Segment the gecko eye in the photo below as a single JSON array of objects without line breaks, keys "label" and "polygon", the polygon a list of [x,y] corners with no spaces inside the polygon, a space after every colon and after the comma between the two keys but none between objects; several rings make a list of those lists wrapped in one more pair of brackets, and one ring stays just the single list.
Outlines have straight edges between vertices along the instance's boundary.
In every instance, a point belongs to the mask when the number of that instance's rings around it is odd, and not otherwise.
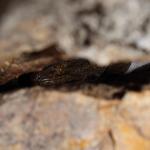
[{"label": "gecko eye", "polygon": [[32,77],[32,81],[36,84],[40,82],[41,81],[41,77],[39,73],[35,74],[34,74],[30,77]]}]

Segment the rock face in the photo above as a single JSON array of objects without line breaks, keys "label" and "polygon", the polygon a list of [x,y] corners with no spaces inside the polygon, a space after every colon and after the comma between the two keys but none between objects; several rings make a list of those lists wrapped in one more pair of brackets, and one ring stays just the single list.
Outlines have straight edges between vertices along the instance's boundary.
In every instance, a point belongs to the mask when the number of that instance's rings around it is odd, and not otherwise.
[{"label": "rock face", "polygon": [[141,93],[130,92],[120,101],[116,99],[110,99],[108,102],[106,99],[90,97],[79,92],[67,92],[51,91],[40,88],[31,88],[33,89],[20,90],[16,92],[2,96],[1,100],[5,102],[1,107],[0,112],[1,116],[0,120],[1,126],[1,135],[0,133],[1,141],[1,149],[50,149],[71,150],[81,149],[87,150],[110,149],[137,150],[135,149],[144,150],[149,150],[150,148],[149,134],[150,126],[149,118],[150,108],[149,100],[150,94],[148,90]]},{"label": "rock face", "polygon": [[[149,65],[130,74],[121,76],[113,72],[124,70],[121,65],[127,64],[133,61],[140,62],[150,61],[150,4],[150,0],[130,0],[126,1],[120,0],[60,0],[28,0],[24,2],[16,0],[12,1],[8,0],[4,1],[2,0],[0,14],[0,117],[0,149],[5,150],[83,150],[150,150],[150,85],[150,67]],[[35,78],[38,75],[43,76],[42,81],[47,84],[43,84],[39,79]],[[48,81],[52,83],[58,86],[47,86]]]}]

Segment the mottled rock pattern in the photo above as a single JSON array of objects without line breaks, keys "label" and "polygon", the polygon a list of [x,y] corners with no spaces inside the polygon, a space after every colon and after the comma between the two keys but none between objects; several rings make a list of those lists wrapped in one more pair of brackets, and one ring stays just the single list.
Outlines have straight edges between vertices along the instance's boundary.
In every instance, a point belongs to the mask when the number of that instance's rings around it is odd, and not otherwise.
[{"label": "mottled rock pattern", "polygon": [[39,88],[30,89],[22,90],[2,96],[0,100],[6,101],[5,104],[1,105],[0,114],[1,116],[0,121],[1,131],[0,135],[1,139],[0,145],[1,149],[16,149],[14,150],[23,149],[35,149],[39,150],[43,149],[72,150],[80,149],[81,150],[96,150],[100,149],[107,150],[119,149],[128,150],[150,150],[150,137],[149,133],[150,127],[149,117],[150,109],[149,100],[150,92],[146,91],[139,93],[129,92],[131,93],[126,94],[122,101],[115,99],[107,100],[100,98],[95,98],[85,95],[80,92],[66,92],[50,91]]},{"label": "mottled rock pattern", "polygon": [[[150,150],[150,88],[149,84],[140,87],[140,89],[132,90],[128,88],[124,90],[124,85],[116,86],[109,84],[83,84],[72,89],[72,87],[68,88],[62,86],[60,89],[52,88],[46,88],[31,86],[30,87],[18,86],[16,82],[20,76],[25,75],[31,72],[41,71],[46,66],[62,60],[83,57],[96,64],[100,67],[103,65],[108,65],[115,62],[123,62],[137,60],[150,60],[150,0],[57,0],[30,0],[22,1],[16,0],[12,1],[8,0],[2,0],[0,7],[0,103],[0,150],[101,150]],[[11,89],[6,83],[10,82],[19,87]]]},{"label": "mottled rock pattern", "polygon": [[[29,0],[25,2],[21,2],[17,0],[12,5],[8,6],[12,9],[8,9],[3,13],[3,17],[1,25],[1,29],[0,42],[2,51],[14,51],[18,52],[23,51],[37,51],[44,47],[53,43],[57,43],[62,49],[72,56],[79,56],[88,58],[97,63],[103,63],[108,64],[111,60],[115,61],[121,58],[124,59],[130,58],[132,59],[138,56],[144,55],[148,53],[150,48],[149,42],[150,40],[149,36],[150,30],[150,17],[150,4],[149,0],[139,1],[141,0],[130,0],[126,1],[120,0],[105,0],[107,1],[99,0],[78,0],[74,1],[70,0],[42,0],[44,1],[36,0]],[[9,43],[5,41],[10,41]]]}]

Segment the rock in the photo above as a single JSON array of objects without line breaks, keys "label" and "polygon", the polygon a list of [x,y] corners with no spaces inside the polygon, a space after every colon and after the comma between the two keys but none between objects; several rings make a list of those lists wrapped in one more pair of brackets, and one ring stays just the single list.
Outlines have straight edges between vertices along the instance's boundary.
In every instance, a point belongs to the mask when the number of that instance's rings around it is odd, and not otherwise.
[{"label": "rock", "polygon": [[47,90],[36,87],[37,88],[26,89],[11,93],[1,97],[1,100],[5,101],[0,110],[1,118],[0,117],[1,131],[1,142],[0,147],[3,149],[36,149],[38,150],[43,149],[55,149],[59,150],[80,149],[111,149],[122,149],[126,150],[141,149],[147,150],[150,149],[149,132],[149,113],[150,108],[149,101],[150,92],[146,91],[139,93],[131,92],[126,94],[122,101],[115,99],[111,99],[108,101],[102,98],[94,98],[86,95],[78,91],[74,92],[63,92],[52,90]]},{"label": "rock", "polygon": [[[127,64],[133,61],[150,62],[149,48],[150,35],[150,0],[145,0],[141,1],[137,0],[129,0],[125,1],[119,0],[75,0],[36,0],[18,1],[2,0],[0,7],[0,101],[0,149],[5,150],[50,150],[114,150],[150,150],[150,105],[149,66],[144,73],[142,69],[127,76],[120,76],[112,73],[112,70],[118,71],[120,64]],[[44,76],[43,80],[55,81],[59,87],[42,87],[41,81],[37,80],[37,75]],[[101,71],[104,80],[96,70],[102,68],[112,68],[109,66],[114,66],[108,73],[105,69]],[[42,69],[49,66],[51,74],[47,75],[47,71]],[[86,62],[82,64],[79,60]],[[70,82],[69,86],[65,85]],[[70,64],[74,60],[78,60]],[[74,83],[72,81],[79,81]],[[34,83],[32,83],[34,77]]]}]

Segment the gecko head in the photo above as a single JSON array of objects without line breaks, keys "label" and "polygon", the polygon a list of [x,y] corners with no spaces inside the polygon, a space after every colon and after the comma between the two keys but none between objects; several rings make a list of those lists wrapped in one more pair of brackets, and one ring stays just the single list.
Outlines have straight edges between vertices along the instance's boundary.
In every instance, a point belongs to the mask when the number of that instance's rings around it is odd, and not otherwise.
[{"label": "gecko head", "polygon": [[54,85],[54,81],[49,78],[41,73],[40,71],[39,73],[38,73],[33,76],[32,77],[32,81],[33,81],[35,85],[46,86],[50,86]]}]

